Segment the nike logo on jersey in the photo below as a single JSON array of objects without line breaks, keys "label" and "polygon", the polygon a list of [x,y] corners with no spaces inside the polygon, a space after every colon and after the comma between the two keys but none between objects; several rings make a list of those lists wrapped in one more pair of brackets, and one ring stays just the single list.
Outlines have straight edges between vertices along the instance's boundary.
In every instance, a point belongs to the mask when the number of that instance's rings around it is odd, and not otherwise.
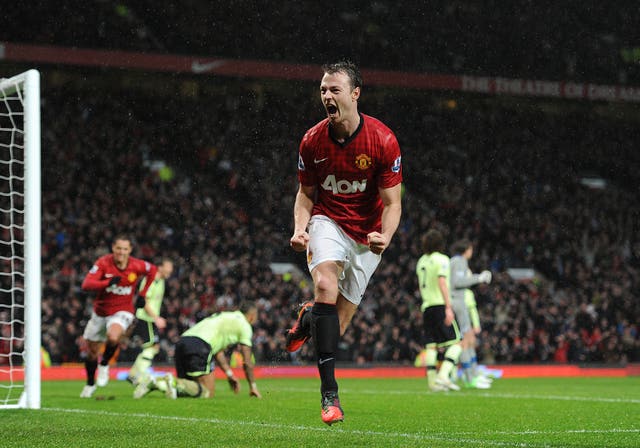
[{"label": "nike logo on jersey", "polygon": [[314,157],[314,163],[317,164],[318,164],[327,160],[328,160],[328,157],[326,157],[322,159],[315,159]]},{"label": "nike logo on jersey", "polygon": [[332,357],[324,359],[319,359],[317,363],[321,365],[329,361],[335,359]]}]

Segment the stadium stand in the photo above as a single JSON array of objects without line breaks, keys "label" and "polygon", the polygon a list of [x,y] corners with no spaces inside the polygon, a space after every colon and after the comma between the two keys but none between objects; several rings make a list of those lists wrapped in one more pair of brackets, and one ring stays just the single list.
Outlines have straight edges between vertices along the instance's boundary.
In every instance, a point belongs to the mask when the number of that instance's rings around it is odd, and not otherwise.
[{"label": "stadium stand", "polygon": [[[419,255],[419,234],[431,225],[439,226],[452,238],[466,236],[479,243],[472,265],[491,266],[497,280],[476,290],[484,325],[482,352],[484,362],[626,362],[639,360],[637,289],[640,263],[636,193],[623,185],[638,185],[638,157],[632,149],[638,131],[621,118],[592,115],[597,106],[584,105],[571,113],[574,105],[556,100],[556,113],[541,112],[536,104],[515,109],[508,102],[463,96],[456,108],[427,94],[401,95],[392,89],[373,89],[362,108],[376,111],[397,130],[404,157],[406,186],[403,222],[341,347],[340,360],[361,365],[376,362],[410,364],[421,349],[420,318],[413,267]],[[88,296],[78,288],[82,277],[98,254],[108,250],[109,239],[117,230],[135,235],[137,256],[153,259],[164,255],[176,260],[176,275],[169,281],[164,310],[170,326],[162,339],[161,361],[171,358],[174,341],[183,330],[207,314],[230,307],[243,297],[260,303],[260,319],[256,333],[256,357],[261,363],[306,362],[313,359],[307,345],[292,357],[283,350],[283,332],[291,323],[291,309],[311,294],[308,280],[274,274],[269,267],[271,261],[305,262],[289,251],[290,209],[296,187],[295,165],[298,140],[309,123],[322,117],[308,83],[295,87],[283,100],[281,82],[227,81],[197,98],[182,94],[152,95],[141,90],[110,88],[97,94],[91,83],[48,89],[44,97],[44,167],[43,340],[54,363],[82,360],[81,330],[89,315]],[[507,273],[517,267],[532,267],[537,273],[533,280],[517,281]],[[586,171],[608,180],[605,188],[595,189],[580,183]],[[127,362],[136,354],[136,347],[122,345],[120,361]],[[161,177],[158,166],[170,167],[171,176]]]},{"label": "stadium stand", "polygon": [[[3,12],[5,20],[0,32],[0,41],[92,48],[101,48],[250,59],[264,59],[302,63],[320,63],[349,55],[368,68],[419,72],[454,73],[621,84],[640,84],[639,58],[640,26],[635,2],[620,1],[613,4],[591,0],[562,2],[517,0],[504,2],[494,0],[480,3],[461,0],[440,0],[401,7],[391,0],[379,0],[365,4],[351,0],[333,4],[321,4],[313,1],[283,2],[276,6],[263,2],[243,0],[225,3],[196,0],[185,2],[139,0],[99,1],[88,4],[79,0],[70,0],[60,4],[42,1],[14,5]],[[308,33],[308,24],[313,24],[314,33]]]},{"label": "stadium stand", "polygon": [[[420,313],[413,268],[419,254],[419,235],[431,225],[439,226],[451,240],[465,236],[478,243],[470,268],[491,266],[495,281],[476,290],[483,326],[480,354],[484,363],[617,363],[640,362],[640,248],[639,161],[637,105],[501,98],[375,88],[364,91],[362,110],[376,115],[396,131],[403,151],[406,185],[403,222],[340,348],[340,361],[364,365],[372,363],[412,364],[421,347]],[[176,261],[176,275],[168,282],[164,310],[169,329],[162,335],[160,362],[170,360],[178,334],[203,317],[247,298],[258,302],[260,310],[255,352],[258,363],[304,363],[314,359],[308,345],[295,355],[284,352],[284,330],[292,325],[291,308],[311,295],[308,279],[274,274],[270,262],[292,262],[305,271],[304,261],[289,250],[297,144],[304,131],[323,116],[314,95],[316,84],[255,80],[173,78],[153,73],[142,77],[126,72],[48,68],[43,96],[43,344],[54,363],[82,361],[85,352],[80,336],[90,313],[88,297],[79,286],[93,259],[108,250],[111,235],[121,231],[136,236],[135,255],[153,260],[164,255]],[[624,84],[640,83],[639,66],[623,53],[638,42],[637,14],[628,14],[621,3],[615,9],[600,2],[488,2],[482,10],[463,1],[440,1],[428,11],[396,9],[395,3],[382,0],[366,5],[349,1],[350,13],[308,2],[294,11],[262,7],[259,17],[235,13],[246,9],[240,1],[226,5],[198,0],[188,2],[191,14],[182,14],[169,2],[129,1],[84,3],[76,0],[57,5],[46,1],[7,9],[0,41],[316,63],[353,53],[368,68],[571,80]],[[316,24],[324,45],[306,41],[308,20]],[[122,344],[119,361],[132,361],[137,353],[134,345]],[[509,274],[513,268],[534,269],[534,278],[522,281]],[[283,44],[285,38],[297,37],[300,45]],[[261,39],[249,39],[257,29]]]}]

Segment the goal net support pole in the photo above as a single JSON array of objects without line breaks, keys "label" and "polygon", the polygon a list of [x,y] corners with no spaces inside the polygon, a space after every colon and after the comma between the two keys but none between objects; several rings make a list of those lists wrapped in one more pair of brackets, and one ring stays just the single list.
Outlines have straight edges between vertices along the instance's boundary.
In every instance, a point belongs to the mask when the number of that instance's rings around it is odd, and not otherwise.
[{"label": "goal net support pole", "polygon": [[[0,132],[3,136],[0,142],[2,170],[2,213],[9,215],[2,223],[3,235],[8,235],[8,241],[2,240],[2,269],[0,273],[2,280],[0,306],[3,315],[9,316],[8,320],[0,322],[0,326],[11,331],[0,334],[0,341],[10,348],[10,353],[1,357],[10,365],[0,365],[0,408],[24,408],[39,409],[41,405],[41,246],[41,166],[40,73],[36,70],[30,70],[8,79],[0,79],[0,102],[3,106],[0,110]],[[17,382],[23,374],[25,379],[23,385]]]},{"label": "goal net support pole", "polygon": [[40,93],[40,73],[35,70],[30,70],[25,73],[25,101],[24,105],[25,149],[25,353],[25,391],[22,396],[26,398],[25,408],[40,409],[41,399],[41,365],[40,361],[41,333],[41,146]]}]

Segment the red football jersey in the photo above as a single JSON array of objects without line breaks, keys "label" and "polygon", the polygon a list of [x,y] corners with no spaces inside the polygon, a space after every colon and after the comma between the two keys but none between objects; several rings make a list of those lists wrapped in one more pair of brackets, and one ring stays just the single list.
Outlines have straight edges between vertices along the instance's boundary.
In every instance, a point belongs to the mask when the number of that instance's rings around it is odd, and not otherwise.
[{"label": "red football jersey", "polygon": [[367,245],[367,234],[374,231],[381,232],[381,217],[384,206],[379,195],[378,188],[390,188],[402,182],[401,152],[396,137],[390,129],[377,119],[361,113],[360,127],[345,143],[338,143],[329,133],[329,119],[323,120],[307,131],[301,142],[299,150],[298,175],[301,184],[305,186],[317,186],[317,197],[311,215],[325,215],[333,220],[352,238],[357,242]]},{"label": "red football jersey", "polygon": [[[107,316],[112,315],[119,311],[135,312],[133,298],[136,293],[139,281],[142,277],[146,277],[146,283],[140,294],[144,296],[155,278],[157,267],[153,264],[137,258],[129,257],[127,267],[122,270],[115,265],[112,253],[101,257],[97,260],[83,281],[82,289],[98,291],[93,306],[95,313],[99,316]],[[113,277],[121,277],[118,285],[108,286]]]}]

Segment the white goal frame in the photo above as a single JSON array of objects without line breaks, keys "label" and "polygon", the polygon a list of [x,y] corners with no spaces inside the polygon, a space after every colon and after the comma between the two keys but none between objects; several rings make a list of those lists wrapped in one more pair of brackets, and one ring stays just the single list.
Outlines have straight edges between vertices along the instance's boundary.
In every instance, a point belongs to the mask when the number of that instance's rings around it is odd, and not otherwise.
[{"label": "white goal frame", "polygon": [[[24,263],[24,342],[22,355],[24,362],[24,386],[17,403],[0,404],[0,408],[22,408],[41,409],[41,296],[42,292],[41,279],[41,129],[40,106],[40,72],[32,69],[7,79],[0,79],[0,96],[15,95],[19,96],[23,105],[24,159]],[[17,376],[23,372],[15,372]]]}]

